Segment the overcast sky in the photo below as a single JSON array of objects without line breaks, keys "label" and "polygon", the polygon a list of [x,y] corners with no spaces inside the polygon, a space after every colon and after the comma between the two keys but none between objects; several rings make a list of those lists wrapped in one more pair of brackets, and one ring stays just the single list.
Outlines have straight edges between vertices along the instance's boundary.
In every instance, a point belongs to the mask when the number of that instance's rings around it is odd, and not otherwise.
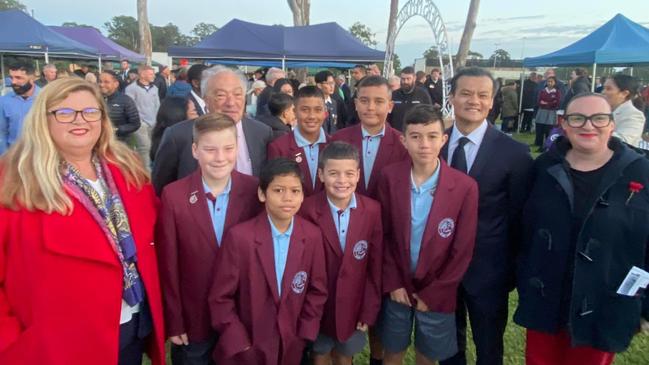
[{"label": "overcast sky", "polygon": [[[471,49],[489,57],[497,47],[507,50],[513,58],[541,55],[565,47],[603,24],[619,12],[642,25],[649,26],[649,0],[482,0]],[[148,0],[149,19],[152,24],[163,25],[170,22],[177,25],[183,33],[189,34],[194,25],[201,22],[212,23],[220,27],[234,18],[257,23],[292,25],[292,15],[285,0]],[[22,0],[29,10],[33,9],[36,19],[47,25],[59,25],[67,21],[94,25],[107,34],[103,24],[114,16],[123,15],[136,16],[136,0],[56,0]],[[385,48],[389,10],[389,0],[311,0],[311,24],[335,21],[347,29],[357,20],[369,26],[376,35],[379,50]],[[434,43],[432,33],[426,21],[419,16],[409,20],[402,29],[396,43],[396,52],[404,64],[410,64]],[[453,53],[458,47],[468,10],[469,0],[439,0],[434,2],[440,11],[444,20]],[[408,1],[400,0],[400,7]]]}]

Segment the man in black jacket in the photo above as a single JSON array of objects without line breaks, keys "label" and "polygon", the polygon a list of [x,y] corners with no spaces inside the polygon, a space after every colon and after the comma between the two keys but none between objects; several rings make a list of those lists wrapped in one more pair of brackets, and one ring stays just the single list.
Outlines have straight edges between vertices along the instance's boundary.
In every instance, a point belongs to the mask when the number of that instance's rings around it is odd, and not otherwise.
[{"label": "man in black jacket", "polygon": [[137,107],[134,102],[130,97],[119,91],[120,84],[118,75],[114,72],[109,70],[104,70],[99,77],[99,87],[107,105],[109,115],[114,127],[117,138],[125,143],[129,143],[129,136],[140,128],[141,123]]},{"label": "man in black jacket", "polygon": [[440,76],[440,70],[437,68],[433,68],[430,75],[425,84],[430,96],[433,105],[437,106],[441,108],[443,105],[443,84],[442,80]]},{"label": "man in black jacket", "polygon": [[427,91],[423,88],[416,85],[415,71],[411,66],[403,68],[400,75],[401,88],[392,93],[392,98],[394,105],[392,111],[388,116],[388,120],[392,127],[402,132],[403,132],[404,122],[404,118],[407,112],[415,106],[419,104],[431,104],[431,100]]},{"label": "man in black jacket", "polygon": [[161,101],[166,97],[169,76],[170,74],[170,68],[163,65],[159,67],[159,71],[156,75],[153,83],[158,89],[158,94]]}]

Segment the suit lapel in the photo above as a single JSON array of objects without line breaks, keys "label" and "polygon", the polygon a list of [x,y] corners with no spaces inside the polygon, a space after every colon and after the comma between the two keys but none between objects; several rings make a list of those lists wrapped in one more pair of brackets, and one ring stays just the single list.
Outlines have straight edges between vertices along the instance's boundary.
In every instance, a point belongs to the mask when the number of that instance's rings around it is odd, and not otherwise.
[{"label": "suit lapel", "polygon": [[192,175],[186,192],[186,196],[180,199],[187,199],[182,202],[187,207],[197,226],[214,252],[218,251],[217,241],[213,226],[209,209],[205,195],[200,168],[198,168]]},{"label": "suit lapel", "polygon": [[[304,251],[304,246],[305,234],[303,230],[303,225],[298,221],[299,217],[294,218],[293,231],[291,235],[286,264],[282,279],[282,289],[280,302],[284,302],[292,289],[291,287],[294,277],[302,263],[302,258]],[[311,281],[311,278],[306,279]]]},{"label": "suit lapel", "polygon": [[231,227],[240,222],[240,217],[243,212],[245,207],[242,206],[239,202],[246,198],[243,196],[245,192],[241,187],[242,184],[241,179],[242,174],[234,170],[231,173],[231,190],[227,208],[225,220],[224,225],[224,232],[228,230]]},{"label": "suit lapel", "polygon": [[293,133],[291,133],[289,140],[289,158],[295,160],[298,164],[303,172],[304,176],[305,193],[308,195],[313,191],[313,184],[310,171],[308,164],[307,157],[306,153],[303,148],[298,146]]},{"label": "suit lapel", "polygon": [[362,238],[359,234],[365,226],[365,208],[363,204],[362,199],[361,200],[357,194],[356,199],[356,208],[350,209],[350,217],[345,246],[345,255],[353,254],[354,245]]},{"label": "suit lapel", "polygon": [[[434,241],[438,234],[438,223],[448,217],[448,207],[454,203],[448,201],[451,196],[450,192],[455,188],[455,182],[446,177],[446,171],[448,168],[442,160],[440,163],[440,173],[438,183],[433,198],[433,203],[427,220],[426,225],[422,239],[420,253],[420,257],[435,257],[434,251],[441,248],[433,244]],[[415,277],[423,276],[428,270],[428,266],[432,260],[420,260],[415,272]]]},{"label": "suit lapel", "polygon": [[368,190],[365,187],[364,178],[365,172],[363,167],[364,165],[364,154],[362,142],[363,137],[362,136],[362,128],[360,124],[350,127],[353,128],[350,132],[351,136],[350,141],[351,139],[351,144],[355,146],[358,150],[361,158],[360,171],[360,177],[359,182],[357,186],[357,191],[361,191],[359,192],[364,193]]},{"label": "suit lapel", "polygon": [[490,126],[488,126],[485,132],[485,134],[477,152],[476,157],[470,170],[469,173],[470,176],[477,180],[479,175],[488,162],[490,158],[493,158],[492,148],[494,143],[498,136],[498,132]]},{"label": "suit lapel", "polygon": [[396,202],[395,207],[392,209],[396,212],[401,212],[401,216],[403,217],[403,224],[401,242],[404,242],[405,247],[403,247],[405,254],[404,258],[408,259],[407,265],[409,265],[411,229],[411,221],[410,217],[411,213],[411,198],[410,163],[401,163],[401,167],[398,171],[398,175],[393,189],[397,190],[394,196],[399,197]]},{"label": "suit lapel", "polygon": [[379,172],[380,174],[379,168],[387,165],[390,159],[390,155],[393,150],[393,144],[395,143],[396,135],[390,126],[386,122],[385,127],[385,132],[384,136],[380,142],[375,161],[373,165],[370,177],[368,181],[368,188],[373,185],[376,184],[376,180],[378,177]]},{"label": "suit lapel", "polygon": [[276,303],[279,303],[279,298],[274,260],[273,244],[271,234],[271,229],[265,213],[262,213],[256,218],[255,241],[257,245],[256,249],[258,258],[261,264],[262,269],[268,285]]},{"label": "suit lapel", "polygon": [[338,256],[342,256],[343,252],[341,248],[332,215],[329,208],[329,204],[327,200],[326,194],[323,192],[318,195],[318,203],[316,207],[316,212],[318,216],[318,224],[327,242]]}]

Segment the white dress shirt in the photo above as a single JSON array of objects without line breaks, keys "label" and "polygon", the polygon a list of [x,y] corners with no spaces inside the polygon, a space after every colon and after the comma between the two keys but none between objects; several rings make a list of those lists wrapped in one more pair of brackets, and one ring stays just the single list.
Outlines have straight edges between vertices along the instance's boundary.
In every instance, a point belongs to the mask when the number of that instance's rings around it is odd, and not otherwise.
[{"label": "white dress shirt", "polygon": [[488,127],[488,123],[485,119],[480,126],[467,135],[465,136],[461,133],[455,125],[453,126],[449,142],[448,155],[448,163],[450,166],[454,152],[458,145],[458,142],[461,137],[466,137],[470,140],[464,146],[468,172],[470,172],[477,155],[477,153],[481,144]]},{"label": "white dress shirt", "polygon": [[236,125],[237,131],[237,145],[238,143],[237,159],[235,169],[239,172],[243,174],[249,175],[253,175],[252,169],[252,165],[246,140],[242,126],[243,121],[239,121]]}]

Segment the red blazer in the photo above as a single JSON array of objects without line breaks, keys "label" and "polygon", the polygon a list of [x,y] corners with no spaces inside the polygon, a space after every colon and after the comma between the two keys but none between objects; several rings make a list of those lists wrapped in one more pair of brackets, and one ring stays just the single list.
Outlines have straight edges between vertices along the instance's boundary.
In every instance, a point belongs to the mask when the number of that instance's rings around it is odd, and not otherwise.
[{"label": "red blazer", "polygon": [[[204,192],[200,168],[192,174],[165,187],[162,194],[162,204],[156,230],[157,245],[167,336],[176,336],[187,332],[190,341],[197,342],[207,340],[213,333],[210,323],[207,297],[212,278],[214,264],[219,250]],[[262,208],[257,196],[258,179],[233,171],[231,175],[232,183],[224,229],[224,235],[229,228],[258,214]],[[198,197],[193,201],[192,196]]]},{"label": "red blazer", "polygon": [[385,127],[385,134],[381,141],[368,183],[368,187],[366,189],[363,167],[363,162],[362,135],[361,124],[354,125],[343,129],[339,131],[332,136],[331,141],[343,141],[351,144],[357,147],[361,160],[360,166],[361,168],[361,174],[359,182],[357,186],[356,192],[370,197],[376,200],[378,182],[381,170],[386,166],[396,162],[404,161],[409,159],[407,151],[400,140],[400,133],[386,122]]},{"label": "red blazer", "polygon": [[[101,228],[79,201],[71,197],[74,207],[70,216],[23,209],[16,211],[0,208],[0,365],[62,365],[90,363],[100,365],[116,365],[118,360],[120,317],[123,285],[121,264]],[[117,167],[109,166],[125,208],[136,245],[138,270],[143,281],[153,321],[153,332],[146,349],[154,364],[164,364],[164,325],[155,251],[153,239],[157,200],[150,183],[139,190],[127,184]]]},{"label": "red blazer", "polygon": [[325,191],[304,201],[300,213],[303,217],[320,226],[322,232],[328,280],[328,298],[321,323],[321,332],[340,341],[346,341],[355,332],[357,321],[373,325],[380,310],[382,297],[381,282],[382,259],[383,255],[381,215],[380,204],[371,199],[356,193],[357,209],[352,208],[344,253],[342,250]]},{"label": "red blazer", "polygon": [[220,335],[214,354],[216,364],[283,365],[296,365],[300,363],[306,339],[313,342],[317,336],[327,294],[326,272],[323,258],[322,239],[319,229],[299,216],[295,217],[288,255],[282,283],[281,298],[278,294],[271,230],[265,211],[253,219],[238,225],[229,230],[225,238],[209,297],[210,310],[213,326]]},{"label": "red blazer", "polygon": [[[314,187],[305,153],[303,148],[297,145],[294,134],[291,132],[276,139],[268,145],[267,152],[268,160],[280,157],[283,157],[295,160],[299,165],[305,180],[303,184],[305,198],[314,194],[323,190],[323,184],[318,178],[316,173],[315,189]],[[326,144],[318,144],[320,153],[330,141],[331,137],[325,134],[326,140]]]},{"label": "red blazer", "polygon": [[476,182],[470,177],[449,167],[440,158],[440,175],[422,241],[419,261],[414,276],[410,270],[411,203],[411,162],[407,161],[387,167],[383,170],[379,186],[379,199],[382,207],[383,217],[385,253],[384,257],[383,284],[384,294],[399,288],[405,288],[411,297],[411,303],[415,303],[412,294],[417,294],[424,301],[431,311],[450,313],[455,311],[458,286],[471,260],[475,242],[477,223],[478,190]]}]

